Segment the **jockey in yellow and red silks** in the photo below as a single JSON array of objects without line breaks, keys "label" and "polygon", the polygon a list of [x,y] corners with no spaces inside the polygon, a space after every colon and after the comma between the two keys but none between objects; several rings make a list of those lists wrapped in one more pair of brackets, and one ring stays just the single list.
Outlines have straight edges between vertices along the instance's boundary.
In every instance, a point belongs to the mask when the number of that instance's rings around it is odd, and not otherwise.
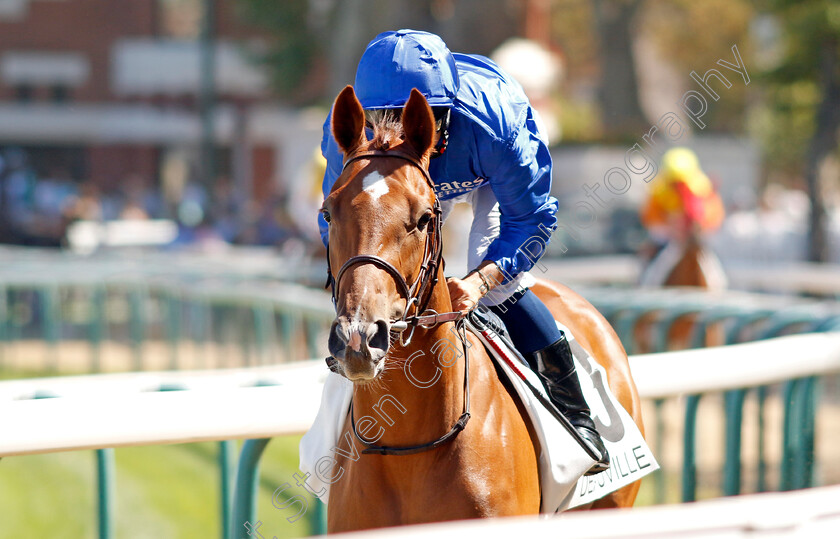
[{"label": "jockey in yellow and red silks", "polygon": [[644,225],[657,240],[682,239],[692,232],[713,232],[719,228],[723,220],[725,212],[722,202],[712,183],[700,168],[698,160],[694,152],[686,148],[673,148],[664,154],[660,171],[652,183],[649,197],[641,212],[641,220]]}]

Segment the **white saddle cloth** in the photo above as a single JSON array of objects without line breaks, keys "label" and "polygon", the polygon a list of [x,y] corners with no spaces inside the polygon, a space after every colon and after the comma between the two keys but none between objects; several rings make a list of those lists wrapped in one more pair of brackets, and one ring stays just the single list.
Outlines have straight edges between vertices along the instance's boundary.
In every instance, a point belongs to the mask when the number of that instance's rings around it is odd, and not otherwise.
[{"label": "white saddle cloth", "polygon": [[[569,330],[558,323],[559,328],[565,332],[573,353],[583,392],[599,432],[610,455],[611,466],[607,471],[591,476],[582,476],[594,462],[574,439],[529,390],[507,362],[494,356],[495,360],[506,374],[527,408],[539,440],[539,467],[541,491],[541,513],[551,514],[594,501],[655,471],[659,466],[636,425],[608,388],[605,372],[574,339]],[[315,470],[318,460],[336,453],[347,453],[351,440],[340,439],[353,392],[353,384],[339,375],[330,373],[326,380],[320,408],[312,427],[304,436],[300,445],[300,471],[311,474],[307,483],[323,502],[327,504],[330,484],[319,477]],[[516,367],[531,383],[545,394],[543,386],[536,374],[520,362]],[[375,456],[371,458],[401,458],[397,456],[383,457]]]}]

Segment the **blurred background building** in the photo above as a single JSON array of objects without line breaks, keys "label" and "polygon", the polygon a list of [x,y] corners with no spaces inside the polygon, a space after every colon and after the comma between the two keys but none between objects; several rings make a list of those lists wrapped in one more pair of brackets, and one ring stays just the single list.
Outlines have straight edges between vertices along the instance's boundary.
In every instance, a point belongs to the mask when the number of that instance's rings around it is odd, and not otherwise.
[{"label": "blurred background building", "polygon": [[166,0],[0,1],[0,133],[5,241],[52,246],[60,241],[69,219],[99,220],[169,218],[191,227],[211,220],[222,240],[271,243],[278,230],[249,226],[275,211],[264,204],[274,199],[282,209],[285,205],[282,179],[307,159],[320,131],[320,118],[307,122],[298,111],[272,102],[265,72],[252,62],[261,44],[259,32],[239,21],[233,3]]},{"label": "blurred background building", "polygon": [[[7,242],[44,245],[70,244],[67,229],[73,221],[166,220],[176,227],[149,243],[286,245],[291,253],[318,251],[313,215],[320,202],[318,147],[323,119],[338,89],[353,81],[356,64],[367,42],[379,32],[404,26],[440,33],[452,50],[490,55],[522,82],[542,117],[553,146],[556,167],[554,190],[562,205],[560,219],[574,220],[588,189],[614,167],[625,167],[624,156],[667,113],[681,114],[678,101],[712,68],[727,72],[731,86],[710,79],[720,99],[709,99],[702,129],[682,116],[687,131],[680,143],[692,147],[722,193],[733,220],[714,238],[720,250],[744,254],[736,245],[753,229],[751,245],[786,244],[788,248],[770,256],[817,260],[840,259],[840,223],[834,211],[838,193],[837,130],[840,123],[837,10],[832,2],[797,7],[795,2],[642,0],[289,0],[282,2],[237,0],[0,0],[0,240]],[[635,251],[644,236],[635,211],[646,192],[646,182],[634,175],[632,187],[598,210],[597,221],[563,243],[569,255]],[[720,67],[719,60],[734,62],[732,46],[737,47],[750,81]]]}]

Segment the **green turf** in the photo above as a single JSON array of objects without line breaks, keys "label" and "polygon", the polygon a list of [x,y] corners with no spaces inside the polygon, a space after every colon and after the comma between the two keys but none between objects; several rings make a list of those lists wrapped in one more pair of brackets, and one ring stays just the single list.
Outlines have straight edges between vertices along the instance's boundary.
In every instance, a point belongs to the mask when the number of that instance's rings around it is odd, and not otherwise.
[{"label": "green turf", "polygon": [[[218,442],[176,445],[121,448],[116,450],[115,537],[131,539],[220,538],[219,471],[217,461]],[[23,537],[40,537],[81,539],[97,537],[95,455],[93,451],[72,452],[20,457],[7,457],[0,460],[0,539],[17,539]],[[262,460],[257,517],[264,523],[260,531],[266,537],[297,537],[310,535],[309,519],[303,518],[292,524],[285,520],[294,514],[293,509],[279,510],[272,506],[271,500],[274,489],[287,482],[293,486],[287,494],[303,494],[303,490],[295,485],[292,475],[297,469],[297,436],[273,439]],[[308,497],[310,504],[319,503]]]},{"label": "green turf", "polygon": [[[115,537],[129,539],[220,538],[219,473],[217,455],[219,443],[204,443],[122,448],[116,449]],[[49,537],[53,539],[84,539],[97,537],[95,451],[77,451],[21,457],[7,457],[0,460],[0,539],[17,539],[23,537]],[[286,496],[305,495],[305,491],[296,485],[292,474],[297,471],[299,437],[282,437],[271,440],[261,462],[257,519],[263,523],[260,532],[266,538],[302,537],[312,534],[310,517],[314,516],[317,500],[306,494],[309,505],[306,516],[293,523],[286,521],[296,513],[297,508],[276,509],[272,504],[273,491],[287,482],[291,487],[283,492]],[[649,477],[643,481],[636,506],[654,505],[654,480]],[[679,500],[679,476],[670,472],[666,477],[667,502],[673,503]]]}]

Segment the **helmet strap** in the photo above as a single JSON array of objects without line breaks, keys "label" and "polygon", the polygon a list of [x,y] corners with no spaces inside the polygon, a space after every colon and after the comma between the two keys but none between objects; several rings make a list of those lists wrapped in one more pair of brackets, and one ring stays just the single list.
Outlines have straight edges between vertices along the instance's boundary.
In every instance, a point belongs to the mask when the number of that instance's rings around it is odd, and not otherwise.
[{"label": "helmet strap", "polygon": [[441,126],[439,130],[440,135],[437,144],[435,148],[437,156],[442,155],[446,150],[448,144],[450,117],[451,109],[447,107],[445,114],[441,118]]}]

